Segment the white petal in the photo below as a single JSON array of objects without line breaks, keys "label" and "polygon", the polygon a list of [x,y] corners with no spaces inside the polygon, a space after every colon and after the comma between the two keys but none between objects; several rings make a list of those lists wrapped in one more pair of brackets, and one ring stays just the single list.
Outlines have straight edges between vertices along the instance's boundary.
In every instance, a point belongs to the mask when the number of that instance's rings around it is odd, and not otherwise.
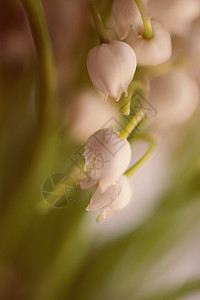
[{"label": "white petal", "polygon": [[117,60],[118,60],[118,64],[120,69],[120,82],[122,90],[126,93],[127,93],[128,86],[132,79],[134,75],[136,69],[137,61],[135,53],[131,47],[127,44],[123,42],[114,41],[112,42],[115,47],[113,47],[113,53],[114,53]]},{"label": "white petal", "polygon": [[119,195],[113,200],[109,206],[112,210],[114,212],[118,211],[127,206],[129,203],[131,199],[131,195],[132,193],[131,189],[130,182],[127,176],[123,175],[122,175],[117,182],[120,186],[121,187],[121,191]]},{"label": "white petal", "polygon": [[103,43],[97,46],[90,50],[88,54],[87,61],[87,67],[89,75],[92,81],[96,88],[103,92],[105,96],[110,95],[114,98],[118,98],[120,94],[120,75],[118,71],[118,67],[117,62],[113,56],[111,45],[110,43]]},{"label": "white petal", "polygon": [[99,182],[99,186],[102,191],[105,191],[112,183],[117,181],[120,176],[124,173],[128,166],[130,162],[131,158],[131,148],[129,142],[125,139],[120,139],[118,132],[108,128],[106,128],[98,131],[91,136],[86,143],[85,152],[88,155],[85,155],[86,165],[88,164],[87,160],[90,160],[90,155],[95,155],[95,160],[93,160],[93,164],[91,169],[87,173],[90,178],[97,179]]},{"label": "white petal", "polygon": [[[122,209],[128,205],[131,199],[131,195],[132,193],[130,183],[128,178],[124,175],[122,175],[119,179],[117,183],[119,184],[120,188],[120,192],[118,195],[109,205],[105,206],[100,214],[97,219],[98,222],[100,222],[108,218],[114,213]],[[107,192],[106,190],[105,194],[105,196]]]},{"label": "white petal", "polygon": [[[112,10],[113,16],[115,20],[116,26],[117,31],[120,38],[121,39],[125,39],[128,34],[131,27],[132,25],[133,29],[135,29],[137,25],[141,23],[142,19],[136,4],[134,0],[115,0],[113,3]],[[147,1],[145,0],[145,5]]]},{"label": "white petal", "polygon": [[102,193],[101,189],[98,187],[91,199],[90,202],[90,203],[86,209],[86,210],[90,211],[98,209],[110,204],[119,194],[121,192],[121,188],[119,184],[117,182],[116,184],[112,184],[106,191],[105,193]]},{"label": "white petal", "polygon": [[153,30],[154,37],[151,39],[144,39],[142,36],[143,31],[142,27],[138,32],[141,34],[137,35],[132,30],[126,40],[129,45],[133,48],[136,54],[138,64],[141,65],[149,65],[149,66],[163,63],[170,59],[172,51],[171,38],[169,32],[164,29],[158,21],[152,20],[151,22]]},{"label": "white petal", "polygon": [[106,98],[109,95],[118,100],[123,92],[124,88],[127,88],[134,75],[136,67],[136,57],[134,52],[126,43],[118,41],[113,41],[109,43],[103,43],[95,47],[89,51],[87,59],[87,67],[89,75],[92,81],[96,88],[103,92]]}]

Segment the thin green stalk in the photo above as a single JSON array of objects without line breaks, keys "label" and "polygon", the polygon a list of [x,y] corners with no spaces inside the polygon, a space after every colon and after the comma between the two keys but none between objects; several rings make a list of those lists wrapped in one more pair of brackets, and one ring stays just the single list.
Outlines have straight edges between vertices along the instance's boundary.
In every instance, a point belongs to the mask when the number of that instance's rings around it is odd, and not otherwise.
[{"label": "thin green stalk", "polygon": [[144,163],[151,155],[154,150],[156,145],[155,140],[150,137],[141,137],[142,140],[149,142],[149,144],[150,144],[148,149],[146,153],[130,168],[125,172],[125,174],[127,177],[131,177]]},{"label": "thin green stalk", "polygon": [[106,43],[110,42],[110,40],[107,31],[104,26],[101,16],[97,9],[93,3],[90,3],[89,5],[91,13],[93,17],[94,22],[97,30],[100,42],[101,43]]},{"label": "thin green stalk", "polygon": [[125,94],[123,94],[120,100],[120,101],[122,105],[121,109],[121,113],[124,115],[129,115],[130,113],[131,105],[131,101],[134,94],[137,90],[140,90],[144,92],[145,94],[144,86],[142,82],[133,80],[129,85],[127,95],[126,97]]},{"label": "thin green stalk", "polygon": [[132,132],[137,126],[144,118],[145,116],[145,112],[143,110],[139,110],[132,118],[122,131],[120,132],[119,137],[122,138],[128,138],[129,136]]},{"label": "thin green stalk", "polygon": [[[11,205],[9,206],[2,219],[1,234],[3,241],[2,245],[3,245],[2,253],[8,256],[13,256],[22,239],[35,214],[34,208],[40,195],[40,191],[38,191],[38,186],[46,173],[48,174],[55,163],[58,144],[58,139],[55,131],[57,124],[57,113],[58,109],[57,102],[57,92],[54,66],[53,62],[51,46],[42,5],[40,0],[18,0],[25,12],[30,28],[35,48],[37,67],[37,75],[36,109],[37,125],[36,138],[32,155],[29,161],[29,166],[26,172],[26,176],[13,197]],[[33,192],[30,192],[32,188]]]},{"label": "thin green stalk", "polygon": [[56,84],[55,71],[52,54],[51,44],[46,23],[42,5],[40,0],[19,0],[24,10],[29,24],[32,37],[35,48],[36,53],[37,65],[37,88],[35,100],[36,104],[36,109],[37,123],[39,131],[41,132],[43,127],[50,124],[54,123],[57,118],[58,109],[57,100],[57,91]]},{"label": "thin green stalk", "polygon": [[56,253],[55,258],[50,265],[49,268],[44,276],[41,280],[39,287],[33,300],[52,300],[59,299],[63,293],[67,293],[74,279],[77,275],[85,259],[89,249],[90,249],[93,237],[93,229],[89,227],[86,219],[79,215],[78,219],[74,219],[74,221],[71,225],[67,235],[60,248],[58,252]]},{"label": "thin green stalk", "polygon": [[145,39],[149,39],[153,38],[153,33],[152,26],[150,20],[150,19],[147,15],[145,7],[142,0],[135,0],[135,2],[140,12],[142,19],[144,28],[144,32],[143,37]]}]

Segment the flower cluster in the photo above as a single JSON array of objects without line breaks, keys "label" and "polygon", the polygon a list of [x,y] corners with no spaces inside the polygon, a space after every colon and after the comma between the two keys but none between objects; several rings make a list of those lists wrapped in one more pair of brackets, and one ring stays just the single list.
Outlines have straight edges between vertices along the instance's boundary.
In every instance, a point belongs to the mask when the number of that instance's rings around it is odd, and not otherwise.
[{"label": "flower cluster", "polygon": [[[104,94],[106,101],[109,96],[117,101],[127,98],[130,106],[133,94],[135,82],[139,82],[147,93],[148,100],[157,112],[157,116],[147,122],[151,129],[162,131],[187,121],[195,111],[199,101],[199,90],[197,84],[200,77],[200,72],[196,65],[199,51],[194,52],[195,47],[199,48],[199,31],[192,32],[199,24],[197,19],[200,14],[200,0],[193,0],[189,2],[185,0],[171,0],[167,1],[153,0],[114,0],[112,7],[115,33],[111,39],[105,33],[105,29],[98,15],[93,15],[101,43],[90,50],[87,59],[87,66],[89,77],[96,88]],[[111,129],[102,129],[95,132],[87,141],[84,155],[85,163],[86,179],[80,183],[80,188],[85,189],[98,185],[87,209],[89,211],[103,208],[98,218],[99,222],[109,217],[112,213],[121,209],[129,203],[131,196],[130,184],[125,173],[131,159],[131,152],[130,145],[126,139],[121,137],[118,132]],[[187,41],[194,45],[192,52],[188,50]],[[136,66],[140,66],[138,74],[136,70]]]}]

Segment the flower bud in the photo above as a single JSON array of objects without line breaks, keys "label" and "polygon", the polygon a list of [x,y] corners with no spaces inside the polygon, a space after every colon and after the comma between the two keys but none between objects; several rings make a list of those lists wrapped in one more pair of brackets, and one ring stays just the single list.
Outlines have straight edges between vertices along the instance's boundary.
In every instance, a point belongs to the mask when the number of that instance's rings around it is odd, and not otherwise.
[{"label": "flower bud", "polygon": [[135,72],[136,66],[136,57],[134,52],[132,48],[127,44],[123,42],[119,41],[112,41],[109,43],[103,43],[95,47],[89,51],[87,59],[87,67],[89,75],[95,87],[105,94],[106,100],[109,95],[119,101],[121,95],[123,91],[127,94],[127,88],[133,77]]},{"label": "flower bud", "polygon": [[153,38],[149,39],[147,39],[143,38],[143,28],[142,26],[138,28],[138,34],[135,34],[132,30],[129,34],[126,40],[126,41],[134,50],[136,54],[138,64],[141,65],[147,65],[151,66],[160,64],[165,62],[170,59],[172,51],[171,38],[169,32],[164,29],[160,23],[160,22],[151,19],[151,23],[153,31]]},{"label": "flower bud", "polygon": [[137,24],[142,24],[142,19],[140,13],[136,4],[134,0],[114,0],[112,8],[113,17],[114,17],[116,25],[116,29],[120,39],[125,39],[128,34],[131,27],[132,25],[133,30],[139,25]]},{"label": "flower bud", "polygon": [[131,148],[129,142],[125,139],[120,138],[118,132],[108,128],[104,129],[101,129],[93,134],[88,140],[85,147],[84,158],[85,156],[85,165],[84,169],[87,171],[86,175],[86,179],[80,183],[80,188],[85,189],[89,188],[93,186],[98,183],[100,190],[104,192],[110,185],[118,180],[120,176],[124,173],[128,166],[130,162],[131,158]]},{"label": "flower bud", "polygon": [[118,180],[115,184],[114,182],[103,194],[99,187],[96,190],[90,201],[89,205],[86,209],[87,211],[91,211],[103,208],[102,212],[100,214],[96,220],[100,222],[108,218],[114,213],[122,209],[128,205],[131,199],[131,188],[129,180],[125,175],[122,175]]}]

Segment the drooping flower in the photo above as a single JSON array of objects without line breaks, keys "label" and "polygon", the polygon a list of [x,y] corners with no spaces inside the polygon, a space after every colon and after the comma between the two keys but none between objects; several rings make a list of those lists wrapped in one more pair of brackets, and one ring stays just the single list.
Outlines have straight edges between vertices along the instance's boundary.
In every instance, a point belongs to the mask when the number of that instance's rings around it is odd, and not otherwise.
[{"label": "drooping flower", "polygon": [[117,182],[110,185],[108,189],[104,192],[102,193],[100,187],[97,188],[91,199],[89,204],[86,209],[88,211],[92,211],[103,208],[100,214],[96,220],[100,222],[107,219],[108,218],[114,213],[122,209],[128,205],[131,199],[131,188],[129,180],[126,175],[122,175],[118,180]]},{"label": "drooping flower", "polygon": [[181,70],[175,70],[171,72],[154,79],[150,82],[149,89],[150,89],[149,96],[149,101],[157,111],[157,115],[153,119],[152,121],[154,125],[161,129],[166,129],[171,127],[182,123],[188,120],[194,112],[199,102],[199,92],[198,87],[196,83],[185,71]]},{"label": "drooping flower", "polygon": [[[120,39],[122,39],[126,38],[128,34],[131,27],[132,27],[133,31],[139,24],[142,24],[142,20],[141,15],[137,6],[134,0],[114,0],[112,8],[113,17],[114,17],[116,25],[116,29]],[[147,0],[143,3],[147,2]]]},{"label": "drooping flower", "polygon": [[112,41],[108,43],[103,43],[91,49],[88,54],[87,61],[87,67],[89,75],[95,87],[104,93],[106,100],[109,95],[119,101],[121,95],[123,91],[127,94],[127,88],[133,77],[135,72],[137,62],[135,53],[129,45],[124,42],[118,41]]},{"label": "drooping flower", "polygon": [[151,23],[153,31],[153,36],[151,39],[147,39],[143,38],[143,26],[139,26],[137,34],[131,30],[126,40],[126,41],[134,50],[136,54],[138,65],[147,65],[151,66],[160,64],[165,62],[170,59],[172,51],[171,38],[169,32],[162,27],[161,23],[155,20],[151,20]]},{"label": "drooping flower", "polygon": [[131,158],[131,148],[129,142],[125,139],[119,137],[119,133],[109,128],[105,128],[99,130],[92,135],[88,140],[85,147],[85,151],[83,155],[85,158],[85,164],[84,168],[86,172],[86,179],[80,183],[80,189],[87,189],[93,186],[98,183],[99,189],[103,192],[112,184],[118,180],[120,176],[124,173],[128,166],[130,162]]}]

